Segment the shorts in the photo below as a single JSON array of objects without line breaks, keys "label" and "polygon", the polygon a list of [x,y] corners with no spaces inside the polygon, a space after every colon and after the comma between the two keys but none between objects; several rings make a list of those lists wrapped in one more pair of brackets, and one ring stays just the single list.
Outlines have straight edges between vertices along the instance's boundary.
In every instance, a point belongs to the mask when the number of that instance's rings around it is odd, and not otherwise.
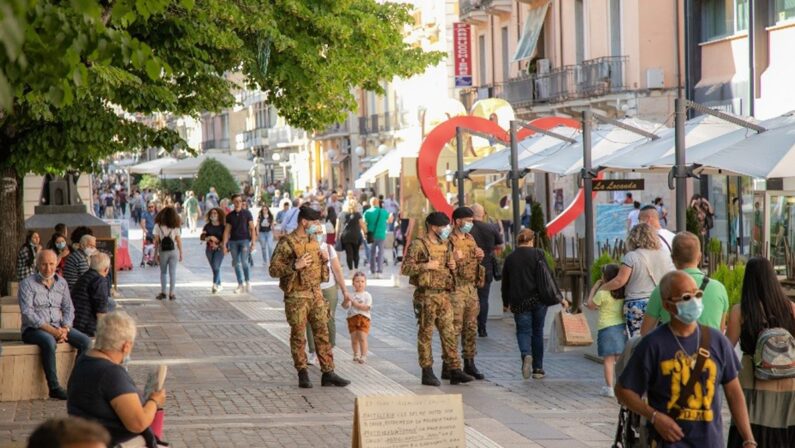
[{"label": "shorts", "polygon": [[598,356],[602,356],[617,355],[623,353],[627,341],[626,326],[627,325],[622,324],[608,327],[598,330],[597,337]]},{"label": "shorts", "polygon": [[365,334],[369,334],[370,326],[370,319],[365,316],[358,314],[352,316],[347,318],[349,333],[358,332],[364,332]]}]

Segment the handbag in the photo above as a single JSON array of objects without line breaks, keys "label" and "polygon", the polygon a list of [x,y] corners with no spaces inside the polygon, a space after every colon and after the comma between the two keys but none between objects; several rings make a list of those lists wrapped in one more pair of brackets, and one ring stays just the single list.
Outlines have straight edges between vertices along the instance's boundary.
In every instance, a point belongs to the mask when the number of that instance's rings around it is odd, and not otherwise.
[{"label": "handbag", "polygon": [[492,271],[492,276],[494,281],[502,281],[503,260],[497,257],[492,257],[493,261],[491,265]]},{"label": "handbag", "polygon": [[560,291],[542,253],[540,254],[537,262],[539,266],[537,271],[536,280],[537,291],[540,304],[547,306],[553,306],[559,304],[563,298],[561,291]]},{"label": "handbag", "polygon": [[368,244],[372,244],[374,241],[374,232],[377,228],[380,220],[381,212],[384,210],[380,208],[376,218],[375,224],[376,228],[372,231],[368,230],[366,235],[367,241]]},{"label": "handbag", "polygon": [[574,314],[561,310],[558,314],[558,318],[562,327],[563,345],[568,346],[588,346],[592,344],[593,340],[586,316],[582,313]]},{"label": "handbag", "polygon": [[336,238],[334,246],[334,249],[337,251],[342,251],[344,250],[341,236],[340,238]]}]

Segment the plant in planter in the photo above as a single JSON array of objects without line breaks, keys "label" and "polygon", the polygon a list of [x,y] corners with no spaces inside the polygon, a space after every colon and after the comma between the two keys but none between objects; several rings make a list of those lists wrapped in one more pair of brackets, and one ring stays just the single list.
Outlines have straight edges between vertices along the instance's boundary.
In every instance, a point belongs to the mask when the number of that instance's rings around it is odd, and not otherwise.
[{"label": "plant in planter", "polygon": [[530,228],[535,234],[536,247],[546,250],[550,249],[550,243],[548,235],[546,231],[546,224],[543,210],[539,202],[533,202],[531,207]]},{"label": "plant in planter", "polygon": [[590,277],[592,285],[602,278],[602,269],[604,265],[611,264],[618,264],[619,262],[615,259],[607,252],[603,252],[594,262],[590,269]]}]

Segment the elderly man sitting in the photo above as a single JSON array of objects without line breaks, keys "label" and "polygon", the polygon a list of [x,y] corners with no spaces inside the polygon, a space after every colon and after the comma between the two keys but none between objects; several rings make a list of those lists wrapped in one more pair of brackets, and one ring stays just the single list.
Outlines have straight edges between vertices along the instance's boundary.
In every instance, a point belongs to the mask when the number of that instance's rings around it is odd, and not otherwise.
[{"label": "elderly man sitting", "polygon": [[91,235],[83,235],[79,241],[79,249],[72,252],[66,259],[63,271],[63,275],[71,291],[77,281],[83,274],[89,270],[89,264],[88,257],[97,252],[96,245],[96,238]]},{"label": "elderly man sitting", "polygon": [[74,307],[74,328],[91,337],[95,335],[98,319],[102,314],[112,311],[115,307],[110,296],[109,284],[106,278],[110,269],[110,259],[108,255],[100,252],[90,256],[90,269],[81,276],[72,288],[71,296]]},{"label": "elderly man sitting", "polygon": [[72,416],[80,417],[99,423],[108,430],[111,436],[111,446],[133,447],[138,448],[144,447],[153,448],[159,446],[151,427],[158,410],[163,408],[166,400],[165,390],[153,391],[146,397],[142,396],[123,364],[129,357],[133,348],[136,336],[136,322],[124,312],[111,312],[98,322],[95,347],[77,361],[69,382],[69,394],[67,404],[67,412]]},{"label": "elderly man sitting", "polygon": [[39,271],[20,282],[18,293],[22,325],[22,339],[25,343],[39,345],[42,363],[48,386],[50,397],[65,400],[67,396],[66,392],[58,383],[55,352],[57,343],[67,342],[78,350],[78,357],[91,346],[91,341],[86,335],[73,328],[74,310],[66,280],[56,274],[57,256],[52,250],[41,250],[35,259]]}]

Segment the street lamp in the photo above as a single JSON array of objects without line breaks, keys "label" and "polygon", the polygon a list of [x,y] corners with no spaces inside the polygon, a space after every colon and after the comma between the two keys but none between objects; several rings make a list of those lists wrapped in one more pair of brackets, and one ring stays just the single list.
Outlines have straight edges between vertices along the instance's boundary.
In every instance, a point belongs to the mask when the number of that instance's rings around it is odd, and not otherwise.
[{"label": "street lamp", "polygon": [[272,160],[276,162],[279,162],[281,159],[281,154],[276,152],[272,154]]},{"label": "street lamp", "polygon": [[365,150],[362,146],[358,146],[354,149],[354,153],[355,153],[357,157],[361,157],[365,154]]},{"label": "street lamp", "polygon": [[379,154],[380,155],[385,155],[388,151],[388,147],[384,144],[382,144],[378,146],[377,150]]}]

